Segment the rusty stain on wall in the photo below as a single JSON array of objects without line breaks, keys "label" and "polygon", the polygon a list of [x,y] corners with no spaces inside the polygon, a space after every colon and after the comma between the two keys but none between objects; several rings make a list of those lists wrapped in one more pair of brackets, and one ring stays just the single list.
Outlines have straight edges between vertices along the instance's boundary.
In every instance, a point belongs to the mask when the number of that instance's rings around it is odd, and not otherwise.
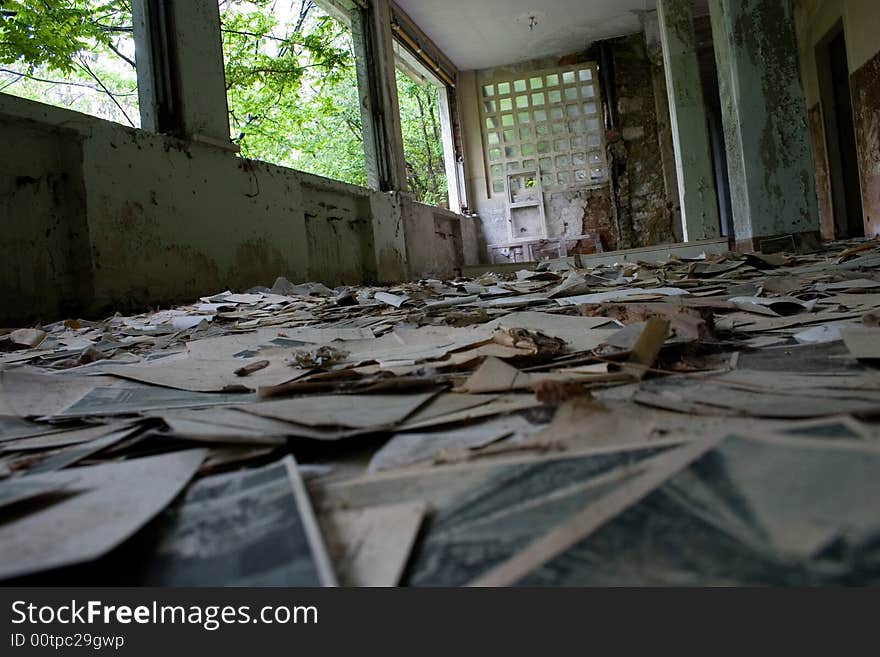
[{"label": "rusty stain on wall", "polygon": [[820,104],[816,104],[813,108],[808,110],[808,117],[815,174],[816,188],[819,211],[821,237],[826,240],[833,240],[835,235],[834,214],[831,192],[831,182],[828,164],[824,124]]}]

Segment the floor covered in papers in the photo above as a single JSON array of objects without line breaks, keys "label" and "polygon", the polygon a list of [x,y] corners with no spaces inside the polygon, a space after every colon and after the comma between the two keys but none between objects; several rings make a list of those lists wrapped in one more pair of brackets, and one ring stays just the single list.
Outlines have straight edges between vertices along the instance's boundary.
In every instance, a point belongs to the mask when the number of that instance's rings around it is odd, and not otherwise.
[{"label": "floor covered in papers", "polygon": [[213,294],[184,307],[94,322],[73,318],[43,327],[0,330],[0,578],[7,584],[152,585],[169,586],[752,585],[873,584],[880,576],[880,241],[832,243],[811,254],[735,254],[586,268],[560,260],[517,272],[450,281],[425,280],[386,288],[336,288],[278,279],[271,288]]}]

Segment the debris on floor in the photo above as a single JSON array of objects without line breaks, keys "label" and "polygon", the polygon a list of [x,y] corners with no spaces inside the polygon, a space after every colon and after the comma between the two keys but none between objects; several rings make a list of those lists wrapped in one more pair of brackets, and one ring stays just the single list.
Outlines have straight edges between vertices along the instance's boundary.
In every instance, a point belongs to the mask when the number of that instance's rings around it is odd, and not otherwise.
[{"label": "debris on floor", "polygon": [[880,257],[880,241],[833,243],[811,254],[736,254],[578,269],[565,258],[511,275],[490,274],[451,281],[425,280],[384,288],[295,285],[281,277],[270,287],[205,296],[193,305],[101,321],[70,319],[45,326],[0,330],[0,579],[16,584],[238,586],[870,584],[880,581]]}]

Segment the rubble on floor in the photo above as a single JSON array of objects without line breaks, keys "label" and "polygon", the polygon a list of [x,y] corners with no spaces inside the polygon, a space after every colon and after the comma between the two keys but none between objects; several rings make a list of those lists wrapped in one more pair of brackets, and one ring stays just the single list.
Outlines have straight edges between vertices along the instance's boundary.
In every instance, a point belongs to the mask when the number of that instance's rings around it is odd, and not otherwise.
[{"label": "rubble on floor", "polygon": [[880,370],[880,241],[835,243],[810,254],[737,254],[580,269],[558,260],[516,273],[450,281],[426,280],[384,288],[336,288],[278,280],[273,287],[215,294],[188,306],[102,321],[73,320],[0,332],[0,577],[17,584],[239,585],[654,585],[863,584],[880,582]]}]

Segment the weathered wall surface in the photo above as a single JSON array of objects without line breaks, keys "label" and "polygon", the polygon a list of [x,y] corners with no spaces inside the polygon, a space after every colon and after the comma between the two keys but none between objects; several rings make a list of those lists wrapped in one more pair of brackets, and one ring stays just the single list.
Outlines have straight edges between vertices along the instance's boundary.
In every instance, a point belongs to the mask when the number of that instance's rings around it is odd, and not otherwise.
[{"label": "weathered wall surface", "polygon": [[865,229],[866,235],[872,237],[880,236],[880,52],[852,73],[851,86],[853,94],[853,108],[855,123]]},{"label": "weathered wall surface", "polygon": [[85,143],[83,165],[95,290],[94,303],[100,309],[132,308],[199,296],[199,292],[271,283],[278,274],[299,279],[307,276],[309,257],[301,187],[276,168],[217,155],[210,146],[176,143],[146,134],[101,125]]},{"label": "weathered wall surface", "polygon": [[377,267],[374,255],[374,241],[371,227],[372,215],[368,198],[350,194],[343,195],[330,188],[322,188],[303,179],[300,186],[308,253],[308,271],[306,278],[322,282],[329,286],[357,284],[365,280],[378,280]]},{"label": "weathered wall surface", "polygon": [[[612,180],[602,185],[587,185],[562,191],[544,191],[548,237],[598,232],[606,250],[673,242],[677,239],[674,227],[678,197],[672,158],[664,163],[663,148],[671,154],[671,138],[668,130],[662,135],[657,112],[667,106],[665,96],[658,100],[655,94],[655,77],[663,78],[662,62],[652,62],[646,51],[644,34],[640,33],[609,40],[615,68],[615,82],[620,123],[619,130],[606,134],[606,144]],[[477,91],[482,81],[495,78],[499,73],[515,72],[527,75],[532,71],[598,59],[594,45],[590,50],[560,59],[547,59],[496,69],[463,73],[460,77],[458,89],[467,164],[466,178],[471,209],[479,213],[479,223],[485,245],[508,243],[508,218],[503,196],[489,194]],[[673,182],[667,195],[668,172]],[[481,260],[489,260],[484,249],[480,254]],[[584,250],[588,252],[592,247],[584,243]]]},{"label": "weathered wall surface", "polygon": [[[219,291],[271,284],[278,275],[295,281],[318,280],[329,285],[398,280],[422,275],[420,261],[407,261],[407,224],[414,233],[419,222],[408,217],[409,208],[399,196],[375,192],[280,167],[237,157],[231,152],[211,145],[191,143],[114,124],[70,111],[0,94],[0,140],[16,157],[5,157],[0,168],[0,244],[0,310],[4,323],[56,319],[69,313],[99,314],[109,311],[141,310],[149,306],[185,301]],[[430,271],[452,274],[461,257],[444,263],[445,248],[433,249],[434,230],[418,235],[432,253]]]},{"label": "weathered wall surface", "polygon": [[462,222],[456,214],[446,210],[411,201],[405,201],[409,209],[404,213],[406,230],[409,237],[407,241],[407,259],[418,272],[420,278],[433,278],[438,279],[451,278],[458,275],[464,263],[463,250]]},{"label": "weathered wall surface", "polygon": [[35,124],[14,126],[0,116],[0,133],[5,155],[0,160],[0,317],[14,317],[26,311],[39,315],[75,308],[91,294],[91,268],[88,256],[89,234],[85,210],[85,196],[81,182],[82,150],[80,137],[75,131],[49,128]]},{"label": "weathered wall surface", "polygon": [[614,209],[612,205],[610,189],[607,185],[603,187],[564,192],[545,193],[545,211],[562,225],[565,234],[598,233],[605,248],[612,248],[619,243],[618,235],[614,221]]},{"label": "weathered wall surface", "polygon": [[798,69],[797,44],[791,8],[789,2],[767,2],[763,0],[710,0],[711,15],[728,158],[735,236],[742,248],[759,248],[762,238],[794,233],[815,233],[819,227],[814,175],[803,90]]},{"label": "weathered wall surface", "polygon": [[[875,0],[795,0],[794,7],[798,38],[799,59],[807,106],[821,111],[821,98],[816,49],[837,24],[842,24],[847,48],[859,161],[863,209],[866,235],[880,236],[880,134],[880,8]],[[821,208],[823,187],[830,189],[829,169],[820,162],[815,166]],[[814,140],[826,144],[824,125],[821,119],[816,127],[811,124]],[[831,226],[833,227],[833,209],[829,209]],[[823,214],[823,224],[829,221]]]}]

